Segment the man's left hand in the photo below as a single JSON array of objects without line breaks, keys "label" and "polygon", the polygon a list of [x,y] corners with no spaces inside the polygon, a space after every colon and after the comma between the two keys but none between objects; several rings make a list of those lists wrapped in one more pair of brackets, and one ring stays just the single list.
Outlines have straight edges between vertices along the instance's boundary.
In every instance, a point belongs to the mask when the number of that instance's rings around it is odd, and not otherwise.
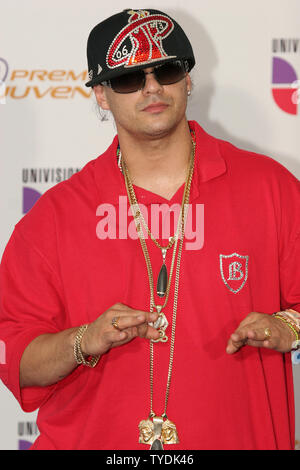
[{"label": "man's left hand", "polygon": [[[256,347],[262,347],[275,350],[282,353],[291,351],[292,343],[296,340],[295,335],[290,327],[282,321],[272,315],[254,312],[250,312],[247,316],[240,324],[233,334],[230,337],[227,346],[226,351],[228,354],[232,354],[236,352],[245,345],[248,345]],[[272,336],[267,337],[266,332],[268,328]]]}]

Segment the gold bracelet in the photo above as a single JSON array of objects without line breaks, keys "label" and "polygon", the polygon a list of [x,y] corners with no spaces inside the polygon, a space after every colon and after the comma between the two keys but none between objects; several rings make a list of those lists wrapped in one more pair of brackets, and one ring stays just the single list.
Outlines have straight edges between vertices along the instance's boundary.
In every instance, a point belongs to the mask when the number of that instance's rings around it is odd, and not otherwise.
[{"label": "gold bracelet", "polygon": [[278,319],[285,323],[288,327],[292,330],[296,337],[296,341],[300,340],[299,339],[299,335],[298,332],[295,327],[284,318],[280,315],[278,314],[274,314],[273,316]]},{"label": "gold bracelet", "polygon": [[99,360],[100,356],[92,356],[90,360],[86,360],[83,355],[81,348],[81,344],[82,338],[89,325],[87,324],[86,324],[81,326],[78,330],[75,338],[74,347],[74,356],[77,363],[77,364],[81,365],[82,364],[92,368],[95,367]]},{"label": "gold bracelet", "polygon": [[280,318],[284,320],[290,325],[296,329],[297,333],[299,337],[300,328],[297,317],[296,320],[293,316],[292,317],[288,311],[278,311],[280,312],[275,312],[274,316],[276,315],[277,318]]},{"label": "gold bracelet", "polygon": [[288,309],[281,312],[278,312],[285,318],[293,324],[295,325],[295,327],[298,331],[299,333],[300,329],[300,316],[299,312],[296,311],[291,309]]}]

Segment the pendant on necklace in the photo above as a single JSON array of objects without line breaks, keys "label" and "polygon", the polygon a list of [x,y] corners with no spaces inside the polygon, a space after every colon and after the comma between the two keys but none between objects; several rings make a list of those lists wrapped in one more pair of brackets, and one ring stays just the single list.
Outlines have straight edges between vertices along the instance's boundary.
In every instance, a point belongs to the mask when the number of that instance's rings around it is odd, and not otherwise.
[{"label": "pendant on necklace", "polygon": [[160,337],[156,340],[152,340],[150,341],[157,342],[167,342],[168,340],[168,336],[166,336],[165,331],[169,324],[165,314],[161,311],[163,306],[155,305],[155,307],[159,315],[157,320],[154,322],[149,322],[149,325],[158,330],[160,335]]},{"label": "pendant on necklace", "polygon": [[166,248],[162,248],[163,263],[160,270],[157,282],[157,295],[160,297],[164,297],[166,293],[168,281],[168,276],[165,261],[167,249]]},{"label": "pendant on necklace", "polygon": [[150,418],[143,420],[139,423],[139,443],[144,444],[150,445],[150,450],[163,450],[163,444],[175,444],[179,443],[179,440],[175,424],[171,421],[160,416],[153,416],[153,422]]}]

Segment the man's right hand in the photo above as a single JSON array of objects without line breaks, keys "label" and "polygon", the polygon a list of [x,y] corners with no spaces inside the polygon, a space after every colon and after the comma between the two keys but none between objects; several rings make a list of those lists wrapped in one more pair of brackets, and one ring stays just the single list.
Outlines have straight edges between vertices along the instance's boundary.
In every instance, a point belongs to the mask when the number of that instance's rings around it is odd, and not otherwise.
[{"label": "man's right hand", "polygon": [[[74,356],[74,344],[76,335],[79,327],[74,327],[57,333],[43,334],[32,340],[24,350],[20,363],[20,388],[26,387],[39,386],[43,387],[54,384],[68,375],[78,366]],[[133,309],[121,303],[117,303],[102,314],[93,322],[89,325],[82,338],[81,345],[82,353],[88,355],[101,355],[107,352],[110,348],[119,346],[127,343],[137,336],[143,337],[150,340],[160,338],[159,332],[147,324],[158,319],[158,314]],[[119,320],[117,322],[119,330],[115,328],[112,323],[114,316]]]},{"label": "man's right hand", "polygon": [[[82,354],[96,356],[104,354],[110,349],[127,343],[137,336],[149,339],[157,339],[160,337],[159,332],[147,323],[156,321],[158,317],[158,313],[152,313],[133,309],[121,303],[117,303],[111,307],[102,314],[93,322],[89,325],[82,338],[81,345]],[[113,318],[117,318],[118,329],[113,326],[112,322]]]}]

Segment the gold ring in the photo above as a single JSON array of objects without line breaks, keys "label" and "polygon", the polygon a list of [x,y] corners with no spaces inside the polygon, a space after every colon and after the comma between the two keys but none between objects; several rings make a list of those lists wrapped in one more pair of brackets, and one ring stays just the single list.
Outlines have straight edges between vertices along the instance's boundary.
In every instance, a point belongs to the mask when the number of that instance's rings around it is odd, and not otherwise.
[{"label": "gold ring", "polygon": [[267,329],[266,327],[264,331],[265,335],[265,340],[269,339],[271,336],[271,332],[270,328],[267,327]]},{"label": "gold ring", "polygon": [[120,318],[121,317],[113,317],[111,322],[113,327],[118,330],[119,330],[119,327],[118,322]]}]

